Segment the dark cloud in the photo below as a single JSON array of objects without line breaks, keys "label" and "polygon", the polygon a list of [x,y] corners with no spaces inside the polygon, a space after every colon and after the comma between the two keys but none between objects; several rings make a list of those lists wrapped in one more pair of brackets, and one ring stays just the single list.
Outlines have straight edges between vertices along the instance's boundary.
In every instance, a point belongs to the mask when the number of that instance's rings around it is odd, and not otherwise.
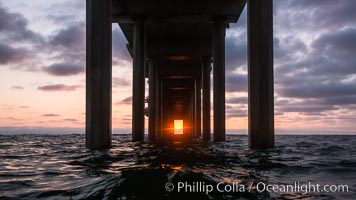
[{"label": "dark cloud", "polygon": [[[315,0],[311,1],[307,0],[290,0],[285,2],[288,4],[286,5],[293,7],[291,8],[303,9],[319,7],[327,6],[327,7],[336,3],[335,0]],[[286,0],[279,0],[281,1],[285,1]],[[280,3],[279,1],[276,2]]]},{"label": "dark cloud", "polygon": [[306,0],[295,0],[290,2],[288,6],[292,8],[298,9],[303,11],[308,14],[309,17],[315,25],[313,26],[321,26],[326,27],[336,25],[340,26],[350,23],[355,23],[354,19],[356,18],[356,13],[354,12],[356,8],[356,2],[352,0],[341,0],[337,1],[333,0],[312,0],[314,1]]},{"label": "dark cloud", "polygon": [[350,111],[354,110],[353,105],[356,105],[356,95],[352,95],[350,96],[331,96],[327,97],[307,98],[300,98],[292,100],[287,100],[285,99],[281,100],[279,99],[275,100],[275,109],[276,113],[293,112],[302,113],[305,115],[320,115],[320,116],[324,115],[324,112],[338,110],[346,109]]},{"label": "dark cloud", "polygon": [[[44,39],[42,35],[38,33],[34,32],[28,28],[29,22],[22,14],[9,12],[9,10],[3,7],[0,2],[0,36],[1,40],[0,45],[0,65],[17,64],[15,65],[8,65],[13,69],[23,69],[33,71],[34,69],[30,60],[37,56],[32,52],[36,52],[34,49],[44,44]],[[22,63],[26,61],[26,64]]]},{"label": "dark cloud", "polygon": [[321,99],[308,99],[308,100],[288,101],[276,101],[276,111],[281,113],[288,112],[294,112],[306,114],[307,113],[314,113],[313,116],[317,113],[321,114],[326,111],[338,110],[339,109],[335,106],[326,104],[323,104]]},{"label": "dark cloud", "polygon": [[226,64],[226,70],[228,71],[232,71],[239,67],[245,67],[246,69],[247,63],[247,38],[246,33],[243,33],[242,36],[236,37],[231,36],[226,38],[225,42],[226,44],[225,48],[226,54],[225,60]]},{"label": "dark cloud", "polygon": [[[356,103],[356,91],[355,87],[356,83],[355,77],[356,71],[356,58],[354,55],[356,51],[356,29],[355,12],[351,11],[356,9],[356,2],[343,0],[337,1],[330,0],[320,1],[296,0],[292,1],[276,0],[275,31],[274,49],[275,57],[275,85],[277,96],[291,99],[284,102],[280,101],[276,101],[276,108],[278,112],[297,112],[306,115],[322,116],[327,112],[348,108]],[[309,40],[305,40],[305,35]]]},{"label": "dark cloud", "polygon": [[[242,11],[242,12],[236,24],[236,25],[237,28],[242,29],[246,29],[247,25],[247,5],[245,5],[243,10]],[[231,27],[235,27],[235,26],[231,26]]]},{"label": "dark cloud", "polygon": [[352,95],[356,95],[356,90],[355,83],[350,84],[350,83],[335,83],[330,82],[330,83],[307,82],[306,83],[302,83],[298,84],[299,85],[281,87],[278,91],[278,94],[284,97],[307,98],[322,98],[344,96]]},{"label": "dark cloud", "polygon": [[243,117],[247,117],[247,111],[246,109],[236,108],[238,107],[234,107],[232,108],[226,109],[226,117],[228,118]]},{"label": "dark cloud", "polygon": [[311,68],[310,73],[321,73],[329,75],[331,77],[339,75],[348,75],[356,72],[356,58],[353,53],[356,52],[356,29],[352,28],[347,28],[349,29],[344,29],[331,33],[324,34],[322,35],[312,43],[313,53],[306,59],[305,63]]},{"label": "dark cloud", "polygon": [[[312,47],[317,50],[328,50],[334,53],[345,53],[349,55],[350,54],[354,55],[354,54],[356,50],[356,29],[354,28],[344,28],[346,29],[342,29],[337,32],[330,32],[322,35],[318,38],[312,43]],[[332,55],[331,53],[329,56]]]},{"label": "dark cloud", "polygon": [[41,116],[46,117],[58,117],[61,115],[57,114],[50,113],[48,114],[44,114]]},{"label": "dark cloud", "polygon": [[234,71],[237,68],[243,68],[245,71],[247,68],[247,7],[245,6],[237,22],[238,23],[235,23],[229,24],[229,28],[226,30],[225,47],[225,55],[226,69],[227,73]]},{"label": "dark cloud", "polygon": [[246,92],[247,90],[247,75],[234,73],[228,73],[226,76],[226,91],[229,92]]},{"label": "dark cloud", "polygon": [[84,72],[85,71],[84,66],[80,65],[73,64],[69,63],[57,63],[47,67],[43,68],[43,70],[49,74],[57,76],[65,76],[76,75]]},{"label": "dark cloud", "polygon": [[356,8],[356,2],[351,0],[312,0],[314,1],[306,0],[274,0],[275,7],[275,23],[277,29],[281,29],[292,32],[296,30],[300,29],[306,32],[311,31],[328,30],[332,29],[346,26],[351,24],[355,24],[356,13],[354,11]]},{"label": "dark cloud", "polygon": [[132,60],[131,56],[130,56],[126,47],[127,42],[121,30],[117,24],[113,24],[112,35],[112,51],[113,59],[112,57],[113,65],[118,65],[122,64],[122,61],[129,62],[133,61]]},{"label": "dark cloud", "polygon": [[[66,2],[61,1],[55,2],[50,4],[47,9],[50,10],[50,14],[47,16],[53,20],[57,23],[64,24],[70,23],[74,21],[77,21],[84,18],[85,16],[85,9],[86,1],[80,0],[76,0],[72,1],[64,1]],[[60,20],[61,18],[63,19],[64,18],[66,20]]]},{"label": "dark cloud", "polygon": [[247,104],[248,102],[248,98],[246,97],[231,97],[227,99],[226,102],[226,103],[231,104]]},{"label": "dark cloud", "polygon": [[13,117],[7,117],[6,119],[17,121],[21,121],[21,119]]},{"label": "dark cloud", "polygon": [[356,29],[352,28],[344,29],[331,33],[327,33],[322,35],[312,42],[313,51],[307,55],[306,55],[304,59],[293,63],[289,65],[289,67],[285,69],[290,71],[294,69],[308,69],[308,73],[313,74],[316,76],[326,75],[332,78],[339,76],[346,76],[353,73],[356,73],[356,57],[353,55],[356,50]]},{"label": "dark cloud", "polygon": [[305,54],[307,50],[307,46],[305,44],[301,39],[291,36],[287,36],[283,38],[274,38],[274,58],[276,62],[283,61],[289,61],[293,59],[295,59],[295,54],[300,53]]},{"label": "dark cloud", "polygon": [[47,46],[49,52],[57,52],[53,58],[53,59],[62,61],[52,66],[54,71],[50,69],[48,71],[49,73],[54,72],[51,74],[60,76],[73,75],[78,74],[84,72],[85,60],[85,55],[86,51],[85,46],[85,40],[86,36],[85,31],[85,26],[84,22],[80,21],[76,21],[72,22],[68,22],[66,27],[60,30],[49,38],[50,40]]},{"label": "dark cloud", "polygon": [[225,41],[225,53],[226,71],[229,72],[236,70],[236,68],[243,68],[245,71],[247,67],[247,11],[246,7],[245,7],[237,23],[230,24],[230,28],[226,30],[227,34]]},{"label": "dark cloud", "polygon": [[28,58],[28,52],[26,49],[20,48],[14,48],[6,44],[0,43],[0,65],[5,64],[13,63],[17,63],[22,61]]},{"label": "dark cloud", "polygon": [[0,33],[7,36],[5,40],[9,42],[15,41],[17,42],[21,41],[42,42],[43,40],[42,36],[36,33],[35,33],[27,28],[28,24],[28,20],[22,15],[17,13],[12,13],[7,10],[8,9],[3,8],[1,4],[0,5]]},{"label": "dark cloud", "polygon": [[62,84],[55,84],[51,85],[39,86],[38,89],[39,90],[51,92],[56,91],[73,91],[81,87],[80,85],[72,85],[70,86]]},{"label": "dark cloud", "polygon": [[84,49],[85,47],[85,24],[82,22],[77,22],[64,29],[60,30],[56,35],[52,36],[50,43],[55,46],[71,49]]},{"label": "dark cloud", "polygon": [[58,23],[64,23],[62,22],[66,23],[74,21],[72,20],[77,16],[73,14],[69,14],[67,15],[62,13],[54,14],[52,13],[47,15],[47,18],[53,20],[53,22]]},{"label": "dark cloud", "polygon": [[10,89],[15,90],[24,90],[24,87],[23,86],[15,85],[10,87],[12,88]]},{"label": "dark cloud", "polygon": [[63,121],[76,122],[79,120],[72,118],[65,118],[67,119],[63,119]]},{"label": "dark cloud", "polygon": [[356,104],[356,95],[351,95],[349,96],[333,96],[325,98],[321,100],[321,103],[328,105],[349,105]]},{"label": "dark cloud", "polygon": [[128,97],[119,101],[114,104],[116,105],[131,105],[132,103],[132,96]]},{"label": "dark cloud", "polygon": [[343,105],[352,103],[353,98],[349,96],[353,96],[356,95],[356,81],[351,79],[349,76],[356,73],[356,60],[354,53],[356,50],[356,30],[352,28],[348,28],[333,32],[326,33],[321,35],[312,42],[311,46],[312,48],[310,53],[304,55],[302,59],[296,60],[293,62],[282,64],[276,68],[276,74],[275,79],[276,83],[276,90],[279,96],[284,97],[289,97],[303,99],[318,98],[321,104],[334,102],[332,105]]},{"label": "dark cloud", "polygon": [[285,106],[280,109],[280,111],[286,112],[290,112],[307,113],[319,113],[320,115],[320,112],[328,111],[332,110],[336,110],[338,109],[332,106],[326,105],[307,105],[303,103],[304,104],[302,104],[298,106],[295,105]]},{"label": "dark cloud", "polygon": [[130,81],[124,78],[118,77],[113,77],[112,81],[113,81],[112,83],[113,87],[119,87],[126,86],[130,86]]}]

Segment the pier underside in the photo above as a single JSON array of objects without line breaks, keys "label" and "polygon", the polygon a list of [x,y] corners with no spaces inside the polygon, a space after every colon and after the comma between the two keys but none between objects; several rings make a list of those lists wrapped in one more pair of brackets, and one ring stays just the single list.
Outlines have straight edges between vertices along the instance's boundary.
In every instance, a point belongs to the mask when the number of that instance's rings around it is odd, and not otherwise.
[{"label": "pier underside", "polygon": [[[92,149],[110,147],[111,141],[111,23],[118,23],[128,42],[126,47],[133,59],[133,86],[132,137],[133,141],[144,141],[145,89],[145,79],[149,82],[148,106],[149,130],[149,139],[153,141],[165,141],[177,138],[192,138],[201,136],[205,140],[210,140],[211,127],[210,123],[211,113],[210,97],[213,96],[213,135],[214,141],[225,141],[225,32],[230,23],[236,23],[246,3],[246,0],[232,0],[224,1],[212,0],[208,1],[192,0],[175,1],[157,0],[146,1],[132,0],[121,0],[103,1],[87,0],[87,99],[86,128],[87,146]],[[274,143],[273,112],[273,53],[272,0],[261,1],[257,0],[248,0],[249,21],[248,25],[249,37],[249,131],[251,148],[272,148]],[[213,95],[211,95],[211,84],[213,87]],[[212,85],[211,74],[214,80]]]}]

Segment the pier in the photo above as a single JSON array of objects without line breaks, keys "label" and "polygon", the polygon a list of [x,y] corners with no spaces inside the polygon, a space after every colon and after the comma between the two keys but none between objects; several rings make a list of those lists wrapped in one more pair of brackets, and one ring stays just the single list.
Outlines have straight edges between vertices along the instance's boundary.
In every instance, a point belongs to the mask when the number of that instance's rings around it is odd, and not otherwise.
[{"label": "pier", "polygon": [[[132,141],[144,141],[145,93],[145,80],[149,80],[148,109],[149,124],[148,131],[148,138],[153,141],[171,140],[176,137],[189,139],[199,137],[206,141],[224,142],[226,133],[225,113],[225,33],[230,23],[237,23],[243,9],[247,3],[248,11],[248,122],[249,145],[251,149],[265,149],[274,147],[274,99],[273,76],[273,0],[228,0],[224,1],[214,0],[179,0],[170,1],[164,0],[87,0],[86,7],[86,44],[86,146],[90,149],[101,149],[110,148],[111,140],[112,46],[112,23],[117,24],[121,29],[128,42],[126,47],[133,60],[132,119]],[[211,116],[213,116],[213,131],[210,127]],[[211,95],[213,99],[213,114],[211,110]],[[213,134],[211,139],[211,130]]]}]

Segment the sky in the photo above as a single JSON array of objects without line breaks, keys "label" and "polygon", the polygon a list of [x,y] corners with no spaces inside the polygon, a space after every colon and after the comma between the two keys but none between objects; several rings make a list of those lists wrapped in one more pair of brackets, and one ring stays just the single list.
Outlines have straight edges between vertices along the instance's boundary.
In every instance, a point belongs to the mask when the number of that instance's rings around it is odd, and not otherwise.
[{"label": "sky", "polygon": [[[277,133],[327,133],[356,134],[356,0],[274,0],[274,56],[275,90],[275,126]],[[85,0],[33,0],[29,1],[17,0],[8,1],[0,0],[0,128],[44,127],[49,128],[83,128],[85,124]],[[230,26],[226,33],[226,122],[227,132],[246,132],[247,126],[247,36],[246,31],[247,17],[245,8],[238,22]],[[117,24],[113,24],[113,128],[125,132],[129,131],[131,126],[132,60],[126,49],[126,40]]]}]

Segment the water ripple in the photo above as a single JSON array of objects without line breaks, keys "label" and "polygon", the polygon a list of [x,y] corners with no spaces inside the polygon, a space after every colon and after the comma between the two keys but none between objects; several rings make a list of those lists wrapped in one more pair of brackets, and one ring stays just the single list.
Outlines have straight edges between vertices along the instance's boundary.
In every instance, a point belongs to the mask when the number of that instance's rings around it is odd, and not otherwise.
[{"label": "water ripple", "polygon": [[166,146],[149,143],[130,142],[130,135],[113,135],[113,149],[101,151],[90,151],[85,148],[83,135],[23,135],[9,136],[0,135],[0,198],[9,199],[148,199],[182,199],[186,198],[205,199],[316,199],[353,198],[356,194],[353,190],[348,193],[311,193],[307,194],[295,193],[258,193],[255,187],[250,192],[228,193],[213,192],[207,195],[203,193],[185,194],[175,192],[171,193],[165,191],[164,186],[167,181],[176,182],[181,181],[193,183],[199,181],[209,184],[215,184],[219,182],[226,184],[235,182],[247,185],[258,181],[277,184],[290,184],[294,181],[308,181],[333,184],[347,184],[355,188],[356,172],[356,136],[276,136],[276,148],[272,150],[248,150],[247,137],[239,135],[228,135],[226,143],[218,143],[195,141],[188,144],[174,144]]}]

